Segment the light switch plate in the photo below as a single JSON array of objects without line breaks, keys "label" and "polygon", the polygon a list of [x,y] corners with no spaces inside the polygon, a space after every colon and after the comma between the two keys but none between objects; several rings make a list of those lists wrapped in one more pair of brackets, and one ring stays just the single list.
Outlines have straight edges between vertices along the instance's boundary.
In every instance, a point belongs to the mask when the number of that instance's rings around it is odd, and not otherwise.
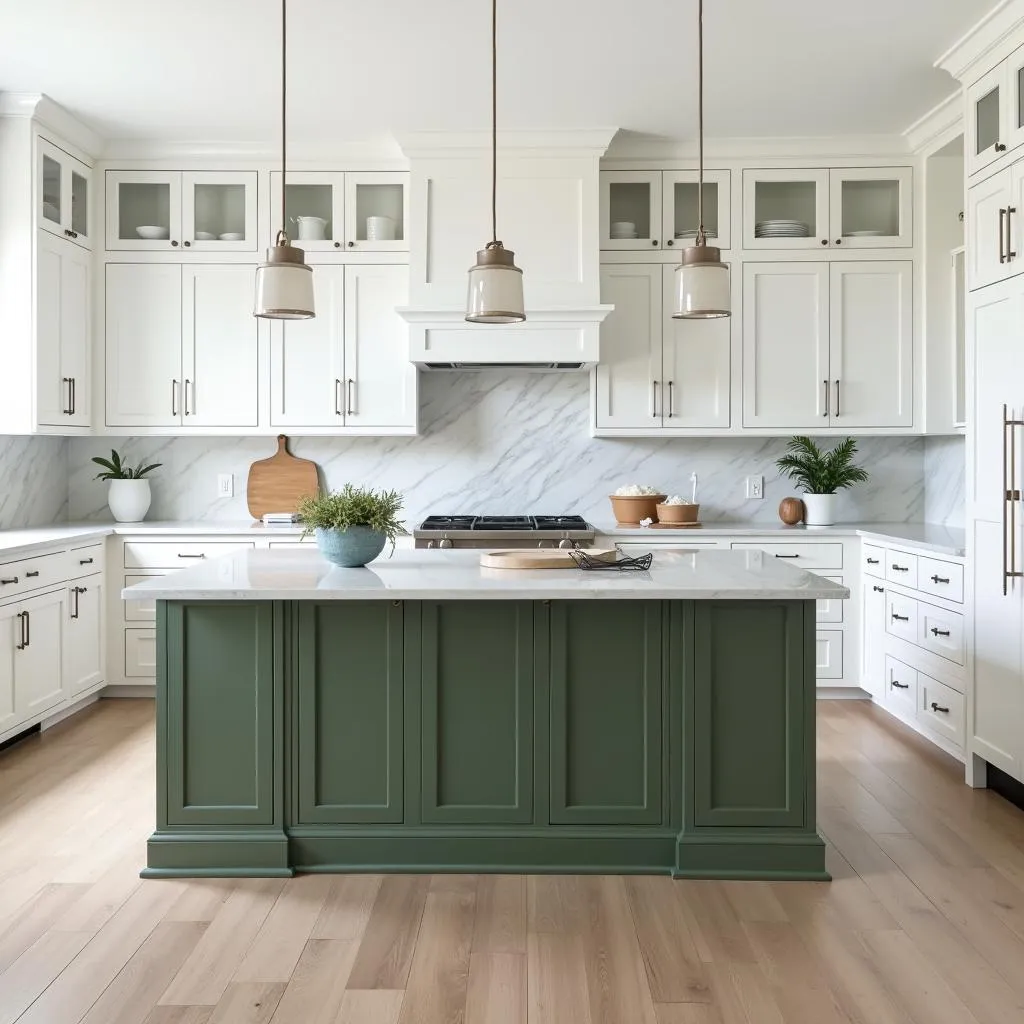
[{"label": "light switch plate", "polygon": [[746,498],[749,500],[760,500],[764,498],[764,478],[760,475],[751,475],[746,478]]},{"label": "light switch plate", "polygon": [[233,474],[227,473],[220,473],[217,478],[217,497],[222,498],[229,498],[233,497]]}]

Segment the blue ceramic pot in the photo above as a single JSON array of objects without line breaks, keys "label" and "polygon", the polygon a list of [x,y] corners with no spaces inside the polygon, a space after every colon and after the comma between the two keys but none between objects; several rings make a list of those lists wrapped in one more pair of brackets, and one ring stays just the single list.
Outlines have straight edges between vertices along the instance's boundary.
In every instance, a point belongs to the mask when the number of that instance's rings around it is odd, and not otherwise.
[{"label": "blue ceramic pot", "polygon": [[365,526],[352,526],[345,530],[316,528],[315,533],[316,540],[320,551],[326,559],[335,565],[343,567],[359,567],[364,566],[378,556],[385,546],[386,538],[384,534]]}]

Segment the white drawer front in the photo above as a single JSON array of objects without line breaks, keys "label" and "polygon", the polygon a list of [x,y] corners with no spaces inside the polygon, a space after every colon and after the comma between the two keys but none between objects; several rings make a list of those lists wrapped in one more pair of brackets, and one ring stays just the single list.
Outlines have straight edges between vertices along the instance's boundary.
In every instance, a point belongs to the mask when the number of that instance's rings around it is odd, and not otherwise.
[{"label": "white drawer front", "polygon": [[105,544],[101,542],[70,549],[66,559],[67,565],[67,579],[75,579],[103,572],[105,567]]},{"label": "white drawer front", "polygon": [[[816,621],[820,624],[841,623],[843,619],[843,613],[844,601],[837,599],[823,599],[817,601]],[[843,586],[843,577],[830,575],[825,578]]]},{"label": "white drawer front", "polygon": [[919,645],[960,665],[964,665],[964,621],[962,615],[920,602],[918,612]]},{"label": "white drawer front", "polygon": [[22,593],[40,588],[62,583],[67,579],[67,561],[65,552],[60,552],[35,556],[15,561],[0,564],[0,600]]},{"label": "white drawer front", "polygon": [[886,656],[886,682],[885,703],[895,709],[900,711],[908,718],[914,718],[916,713],[918,677],[917,671],[899,660],[890,656]]},{"label": "white drawer front", "polygon": [[912,589],[917,589],[918,570],[917,565],[917,556],[893,549],[887,549],[885,560],[886,578],[893,582],[897,583]]},{"label": "white drawer front", "polygon": [[183,568],[201,561],[240,550],[254,548],[254,542],[193,541],[149,541],[143,542],[129,541],[124,544],[124,569],[153,568],[176,569]]},{"label": "white drawer front", "polygon": [[880,578],[885,578],[886,553],[884,548],[868,544],[864,544],[862,548],[862,567],[865,574]]},{"label": "white drawer front", "polygon": [[134,678],[153,679],[156,673],[156,633],[154,629],[140,628],[126,628],[125,632],[125,678]]},{"label": "white drawer front", "polygon": [[918,629],[918,603],[913,599],[888,591],[886,595],[886,631],[892,635],[896,636],[915,644],[919,642]]},{"label": "white drawer front", "polygon": [[782,560],[804,569],[843,569],[843,545],[839,543],[787,542],[777,543],[744,542],[732,542],[732,549],[759,549]]},{"label": "white drawer front", "polygon": [[841,630],[818,630],[816,634],[816,678],[821,679],[841,679],[843,675],[843,643],[844,635]]},{"label": "white drawer front", "polygon": [[918,590],[959,603],[964,603],[964,572],[963,565],[919,556],[918,561]]},{"label": "white drawer front", "polygon": [[950,687],[922,673],[918,673],[917,721],[928,730],[944,737],[959,747],[963,748],[965,735],[964,700],[961,694]]},{"label": "white drawer front", "polygon": [[[125,622],[155,622],[156,608],[156,602],[154,598],[142,601],[123,601]],[[124,574],[124,587],[132,586],[150,579],[166,575],[165,571],[142,574]]]}]

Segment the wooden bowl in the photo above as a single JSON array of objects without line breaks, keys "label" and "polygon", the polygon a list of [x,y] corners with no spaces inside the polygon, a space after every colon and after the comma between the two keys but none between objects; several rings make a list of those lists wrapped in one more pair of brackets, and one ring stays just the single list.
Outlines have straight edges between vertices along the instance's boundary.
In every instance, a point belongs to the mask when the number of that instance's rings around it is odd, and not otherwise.
[{"label": "wooden bowl", "polygon": [[658,522],[665,524],[680,523],[694,523],[698,521],[700,505],[696,504],[681,505],[677,504],[658,504],[656,508]]},{"label": "wooden bowl", "polygon": [[802,500],[795,497],[787,497],[782,500],[779,507],[779,516],[782,522],[787,525],[795,525],[799,523],[803,520],[805,512]]},{"label": "wooden bowl", "polygon": [[611,495],[610,499],[614,516],[618,525],[629,526],[639,525],[642,520],[648,518],[657,521],[657,507],[667,497],[666,493],[653,495],[631,496]]}]

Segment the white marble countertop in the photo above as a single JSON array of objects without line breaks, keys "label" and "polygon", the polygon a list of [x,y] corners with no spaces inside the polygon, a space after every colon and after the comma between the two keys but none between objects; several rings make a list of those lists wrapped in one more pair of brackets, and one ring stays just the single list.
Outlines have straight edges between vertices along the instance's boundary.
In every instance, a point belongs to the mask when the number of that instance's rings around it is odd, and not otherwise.
[{"label": "white marble countertop", "polygon": [[738,599],[845,599],[850,590],[823,578],[783,563],[756,550],[730,551],[656,552],[649,572],[584,572],[576,569],[510,570],[481,568],[479,550],[399,550],[390,558],[383,556],[365,568],[347,569],[332,566],[315,550],[246,550],[223,556],[163,577],[156,577],[122,590],[125,600],[351,600],[380,599],[439,600],[462,599],[672,599],[695,600]]}]

